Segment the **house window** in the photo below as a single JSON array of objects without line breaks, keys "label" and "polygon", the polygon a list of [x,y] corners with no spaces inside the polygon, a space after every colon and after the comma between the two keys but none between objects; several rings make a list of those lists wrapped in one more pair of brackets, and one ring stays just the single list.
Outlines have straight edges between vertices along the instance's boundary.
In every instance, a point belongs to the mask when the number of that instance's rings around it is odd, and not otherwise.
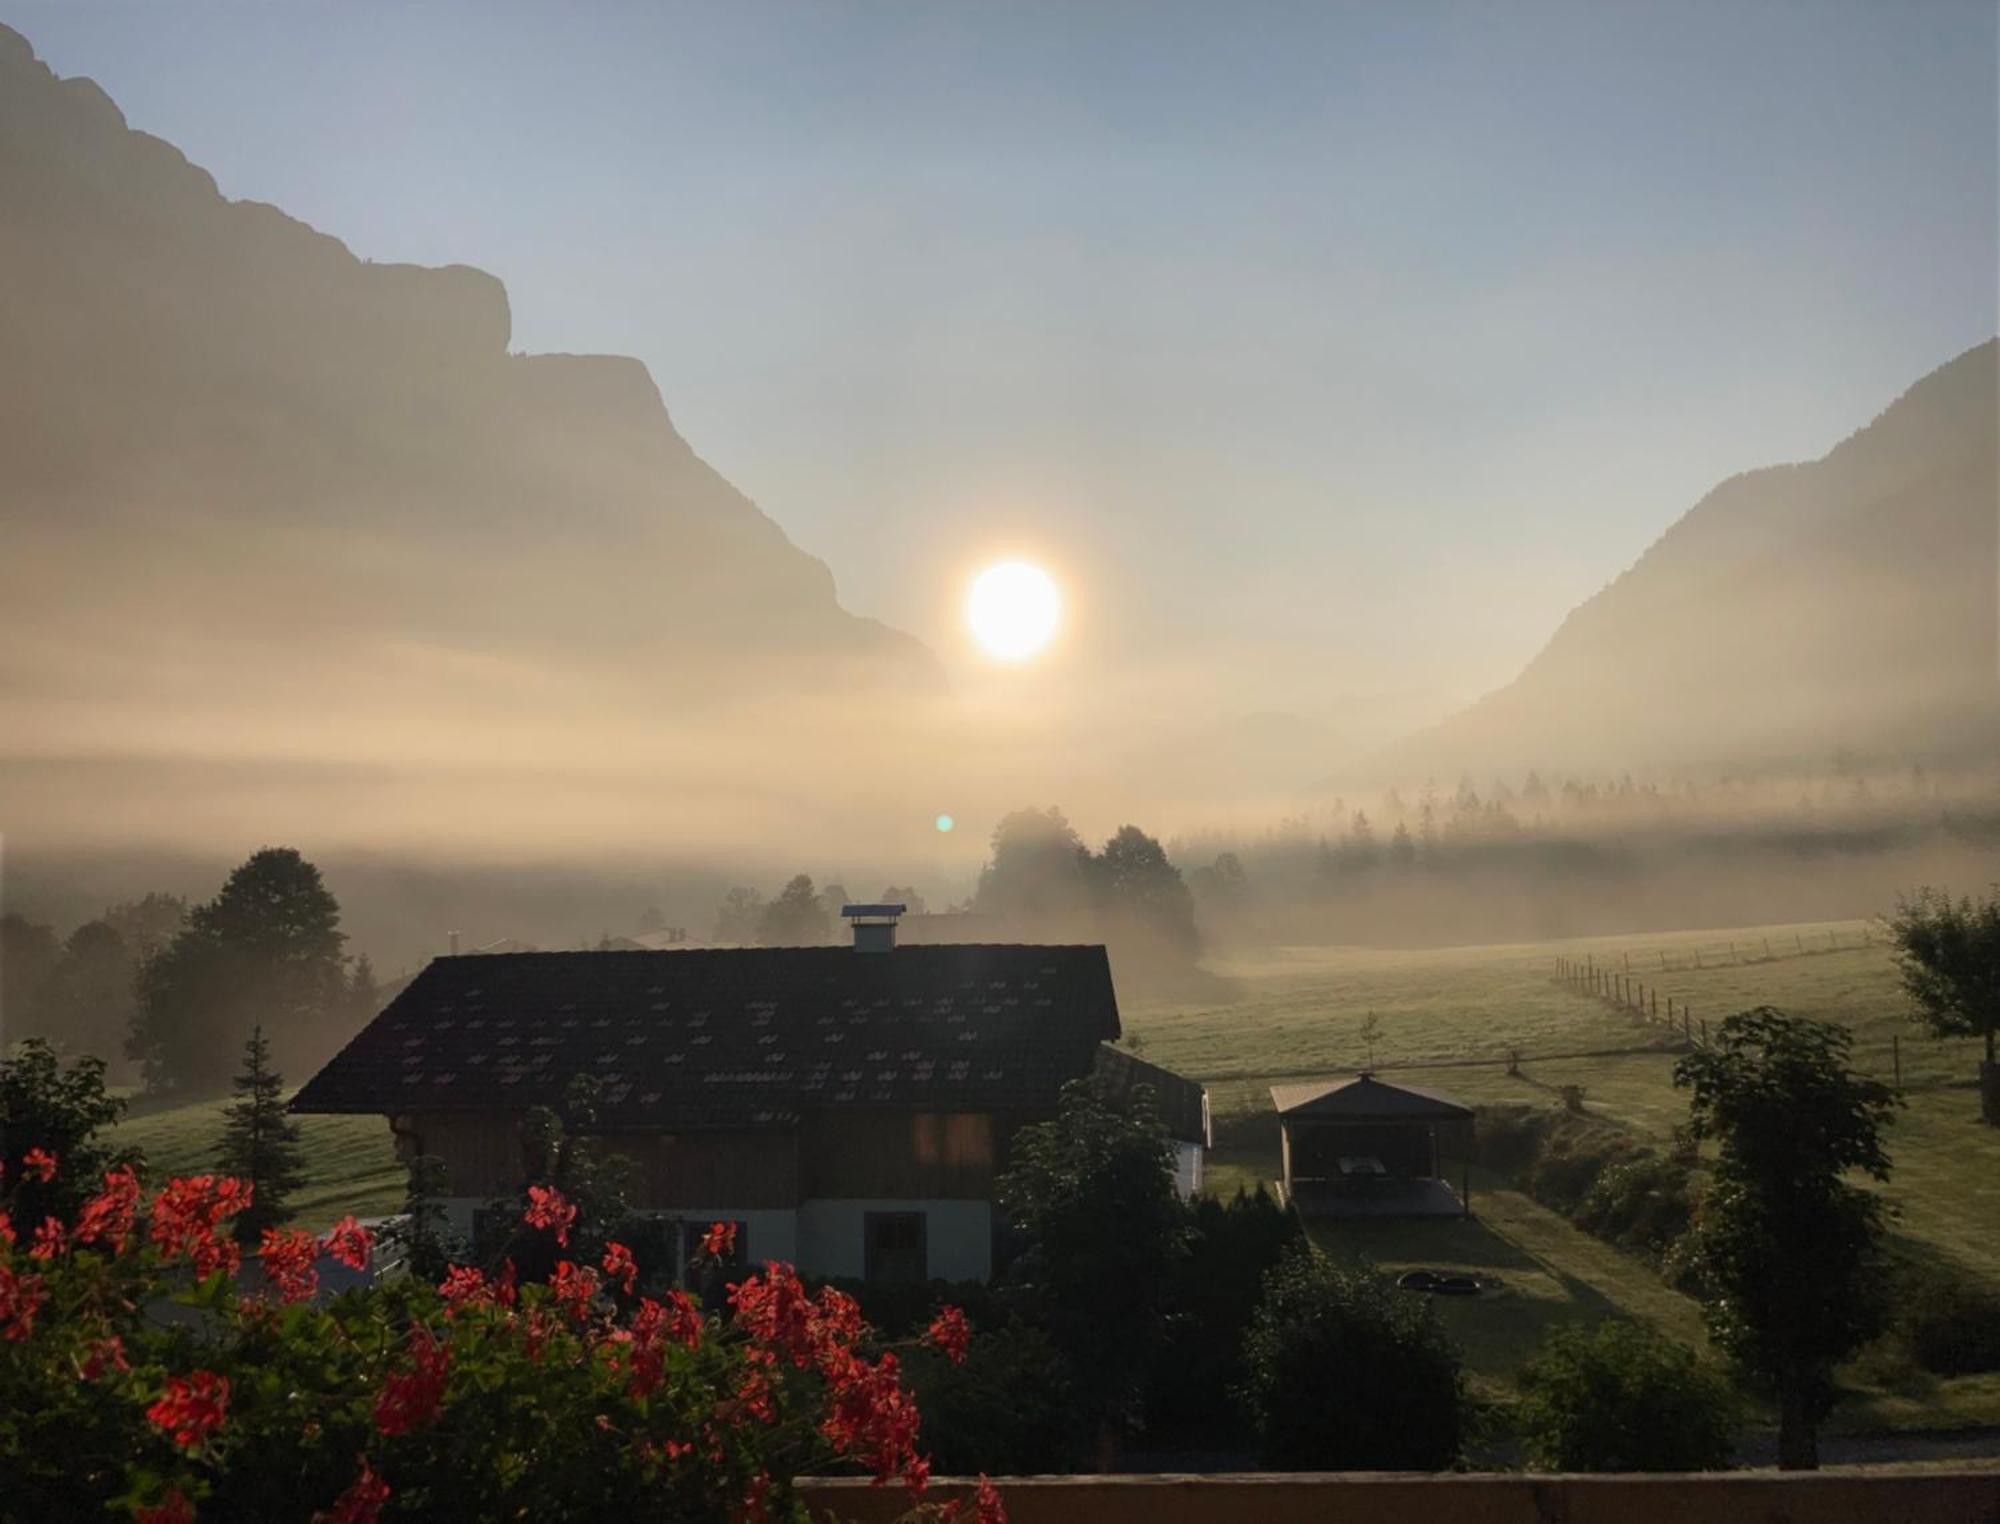
[{"label": "house window", "polygon": [[921,1212],[869,1212],[864,1215],[864,1275],[869,1282],[897,1284],[922,1283],[928,1279],[926,1216]]}]

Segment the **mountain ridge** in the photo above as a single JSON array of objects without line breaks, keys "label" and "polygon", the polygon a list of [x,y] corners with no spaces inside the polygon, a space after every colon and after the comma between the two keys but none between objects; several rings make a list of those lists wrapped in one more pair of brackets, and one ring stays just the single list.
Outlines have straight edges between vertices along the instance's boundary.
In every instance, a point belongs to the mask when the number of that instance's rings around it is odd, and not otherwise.
[{"label": "mountain ridge", "polygon": [[[2000,740],[2000,618],[1996,618],[1995,456],[1996,340],[1986,340],[1933,370],[1816,460],[1759,468],[1726,478],[1665,529],[1625,570],[1571,610],[1514,680],[1387,752],[1379,761],[1388,771],[1538,767],[1750,766],[1823,761],[1832,750],[1959,757]],[[1662,724],[1665,705],[1681,711]]]}]

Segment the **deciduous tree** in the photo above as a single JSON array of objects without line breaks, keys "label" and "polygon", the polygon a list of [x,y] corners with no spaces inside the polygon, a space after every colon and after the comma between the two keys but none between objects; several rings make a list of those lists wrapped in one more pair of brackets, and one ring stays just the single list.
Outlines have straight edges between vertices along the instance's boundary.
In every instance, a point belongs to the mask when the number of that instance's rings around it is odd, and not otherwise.
[{"label": "deciduous tree", "polygon": [[1692,1089],[1691,1133],[1720,1145],[1709,1184],[1677,1255],[1703,1292],[1705,1317],[1718,1344],[1773,1392],[1780,1412],[1780,1464],[1788,1469],[1817,1466],[1817,1428],[1834,1401],[1833,1368],[1881,1329],[1885,1314],[1879,1200],[1843,1178],[1854,1169],[1884,1180],[1891,1166],[1879,1134],[1898,1102],[1889,1086],[1849,1071],[1850,1035],[1846,1029],[1761,1007],[1725,1018],[1712,1044],[1683,1056],[1675,1066],[1675,1084]]},{"label": "deciduous tree", "polygon": [[2000,885],[1978,901],[1927,888],[1900,901],[1887,926],[1898,953],[1899,971],[1917,1016],[1937,1036],[1980,1036],[1986,1044],[1982,1069],[1982,1116],[1990,1123],[2000,1126],[2000,1064],[1996,1064],[1996,1037],[2000,1037]]}]

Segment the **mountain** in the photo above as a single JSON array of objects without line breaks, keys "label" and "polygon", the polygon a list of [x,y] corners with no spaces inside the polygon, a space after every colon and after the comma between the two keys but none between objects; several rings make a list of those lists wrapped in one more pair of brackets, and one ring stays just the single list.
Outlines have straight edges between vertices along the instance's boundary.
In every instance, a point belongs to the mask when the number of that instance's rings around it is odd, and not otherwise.
[{"label": "mountain", "polygon": [[0,532],[0,730],[49,750],[131,749],[144,721],[110,735],[120,705],[151,703],[168,717],[200,711],[203,745],[244,726],[285,732],[306,706],[357,734],[393,732],[404,715],[458,705],[518,716],[549,699],[607,687],[628,714],[794,692],[935,686],[939,670],[918,641],[841,609],[830,573],[698,457],[676,430],[645,367],[631,358],[510,353],[510,303],[501,282],[474,268],[376,264],[269,205],[229,200],[171,145],[133,129],[89,79],[57,79],[19,35],[0,26]]},{"label": "mountain", "polygon": [[1573,611],[1515,681],[1399,747],[1385,760],[1396,775],[1674,767],[1819,765],[1843,749],[1858,758],[1986,761],[2000,753],[1999,487],[1996,483],[1996,344],[1990,340],[1937,369],[1820,460],[1753,471],[1724,481],[1675,523],[1620,577]]}]

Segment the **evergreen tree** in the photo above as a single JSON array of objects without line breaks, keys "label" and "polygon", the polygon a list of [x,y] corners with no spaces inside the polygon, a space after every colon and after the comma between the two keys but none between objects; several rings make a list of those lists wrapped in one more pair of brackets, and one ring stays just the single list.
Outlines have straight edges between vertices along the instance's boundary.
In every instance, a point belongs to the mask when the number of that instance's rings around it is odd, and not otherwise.
[{"label": "evergreen tree", "polygon": [[236,1097],[225,1110],[224,1134],[217,1161],[219,1172],[250,1182],[254,1192],[252,1205],[235,1219],[235,1236],[245,1245],[256,1245],[264,1228],[279,1226],[290,1218],[285,1200],[305,1183],[301,1129],[285,1112],[282,1076],[271,1067],[268,1044],[259,1024],[244,1043],[242,1068],[231,1083]]},{"label": "evergreen tree", "polygon": [[829,938],[831,918],[816,891],[811,876],[800,874],[791,879],[776,898],[763,907],[758,924],[758,940],[767,946],[803,946],[824,944]]}]

